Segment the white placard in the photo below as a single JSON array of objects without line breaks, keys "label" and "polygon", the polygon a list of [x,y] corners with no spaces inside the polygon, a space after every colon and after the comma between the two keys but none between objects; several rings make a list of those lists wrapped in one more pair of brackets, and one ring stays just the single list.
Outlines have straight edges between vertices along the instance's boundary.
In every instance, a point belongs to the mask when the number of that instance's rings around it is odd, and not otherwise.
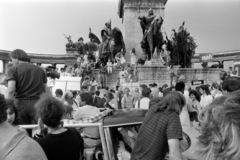
[{"label": "white placard", "polygon": [[63,91],[64,92],[70,90],[80,90],[81,86],[80,81],[81,81],[81,77],[60,77],[60,79],[56,79],[55,81],[55,85],[52,90],[54,94],[55,92],[55,90],[58,89],[62,89]]}]

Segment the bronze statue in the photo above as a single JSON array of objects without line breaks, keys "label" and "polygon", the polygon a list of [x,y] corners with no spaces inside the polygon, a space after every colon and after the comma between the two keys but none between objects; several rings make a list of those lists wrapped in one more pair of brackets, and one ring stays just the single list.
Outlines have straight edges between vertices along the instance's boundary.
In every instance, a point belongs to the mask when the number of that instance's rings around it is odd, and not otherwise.
[{"label": "bronze statue", "polygon": [[66,36],[64,33],[65,38],[68,40],[68,43],[73,43],[72,38],[71,40],[72,36],[68,35],[70,36]]},{"label": "bronze statue", "polygon": [[147,17],[143,16],[144,17],[139,17],[140,21],[141,29],[142,27],[143,37],[141,43],[141,48],[146,50],[146,51],[148,55],[148,59],[149,61],[152,57],[153,52],[154,54],[155,49],[157,49],[157,53],[160,53],[163,43],[164,43],[163,38],[161,31],[161,27],[163,22],[163,20],[161,16],[157,17],[154,13],[152,9],[149,9]]},{"label": "bronze statue", "polygon": [[171,30],[174,32],[171,37],[172,39],[173,40],[169,40],[166,34],[166,38],[167,42],[166,41],[167,46],[167,50],[170,51],[171,55],[171,63],[175,65],[180,65],[182,69],[183,68],[191,68],[191,60],[195,53],[195,50],[197,46],[194,40],[194,39],[187,30],[187,29],[184,28],[185,22],[183,22],[183,23],[179,28],[178,32],[177,33],[175,29]]},{"label": "bronze statue", "polygon": [[126,54],[125,46],[123,38],[122,33],[119,28],[116,27],[112,29],[111,26],[111,21],[106,23],[104,28],[101,32],[102,40],[102,42],[99,47],[99,52],[101,61],[104,65],[105,66],[109,58],[113,63],[114,59],[114,58],[117,53],[122,51],[125,56],[125,52]]}]

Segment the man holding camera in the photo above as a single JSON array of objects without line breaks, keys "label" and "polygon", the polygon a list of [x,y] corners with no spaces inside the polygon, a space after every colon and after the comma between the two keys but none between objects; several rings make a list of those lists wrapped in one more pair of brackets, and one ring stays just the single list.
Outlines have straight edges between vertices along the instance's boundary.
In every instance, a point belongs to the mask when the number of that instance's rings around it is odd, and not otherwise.
[{"label": "man holding camera", "polygon": [[47,84],[47,78],[44,70],[40,67],[31,63],[30,64],[30,59],[28,55],[27,55],[25,51],[18,49],[16,49],[10,53],[10,57],[13,64],[13,66],[8,69],[8,77],[7,75],[8,89],[6,99],[13,99],[16,106],[18,110],[19,120],[19,124],[37,124],[37,120],[36,111],[34,106],[40,97],[40,95],[44,92],[48,91]]}]

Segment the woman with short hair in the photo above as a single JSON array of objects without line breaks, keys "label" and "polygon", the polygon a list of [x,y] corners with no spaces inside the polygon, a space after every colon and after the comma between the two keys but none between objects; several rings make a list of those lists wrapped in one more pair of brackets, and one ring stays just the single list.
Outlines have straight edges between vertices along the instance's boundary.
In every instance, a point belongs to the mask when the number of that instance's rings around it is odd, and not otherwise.
[{"label": "woman with short hair", "polygon": [[[40,131],[37,135],[37,141],[46,153],[48,160],[64,160],[68,159],[75,160],[79,160],[83,155],[84,146],[83,145],[83,140],[79,133],[74,129],[72,128],[64,128],[61,121],[65,112],[64,105],[63,103],[55,98],[48,94],[44,94],[41,98],[36,104],[37,112],[40,118],[39,121],[39,131]],[[44,130],[43,123],[47,128],[48,134],[44,136],[43,132]]]}]

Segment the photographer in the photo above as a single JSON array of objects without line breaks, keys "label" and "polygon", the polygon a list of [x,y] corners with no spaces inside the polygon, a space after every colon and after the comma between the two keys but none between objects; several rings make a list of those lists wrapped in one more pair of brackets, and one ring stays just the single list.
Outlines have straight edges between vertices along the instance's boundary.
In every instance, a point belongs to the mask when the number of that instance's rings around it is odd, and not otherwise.
[{"label": "photographer", "polygon": [[36,113],[34,105],[38,100],[43,92],[49,92],[49,90],[46,83],[47,83],[47,78],[45,73],[43,69],[40,67],[31,63],[30,64],[30,59],[28,55],[27,55],[25,51],[18,49],[16,49],[10,53],[10,57],[13,64],[13,66],[8,69],[8,76],[6,80],[7,80],[8,84],[7,96],[5,97],[8,99],[13,99],[16,106],[18,110],[19,116],[19,124],[37,124],[37,120]]}]

